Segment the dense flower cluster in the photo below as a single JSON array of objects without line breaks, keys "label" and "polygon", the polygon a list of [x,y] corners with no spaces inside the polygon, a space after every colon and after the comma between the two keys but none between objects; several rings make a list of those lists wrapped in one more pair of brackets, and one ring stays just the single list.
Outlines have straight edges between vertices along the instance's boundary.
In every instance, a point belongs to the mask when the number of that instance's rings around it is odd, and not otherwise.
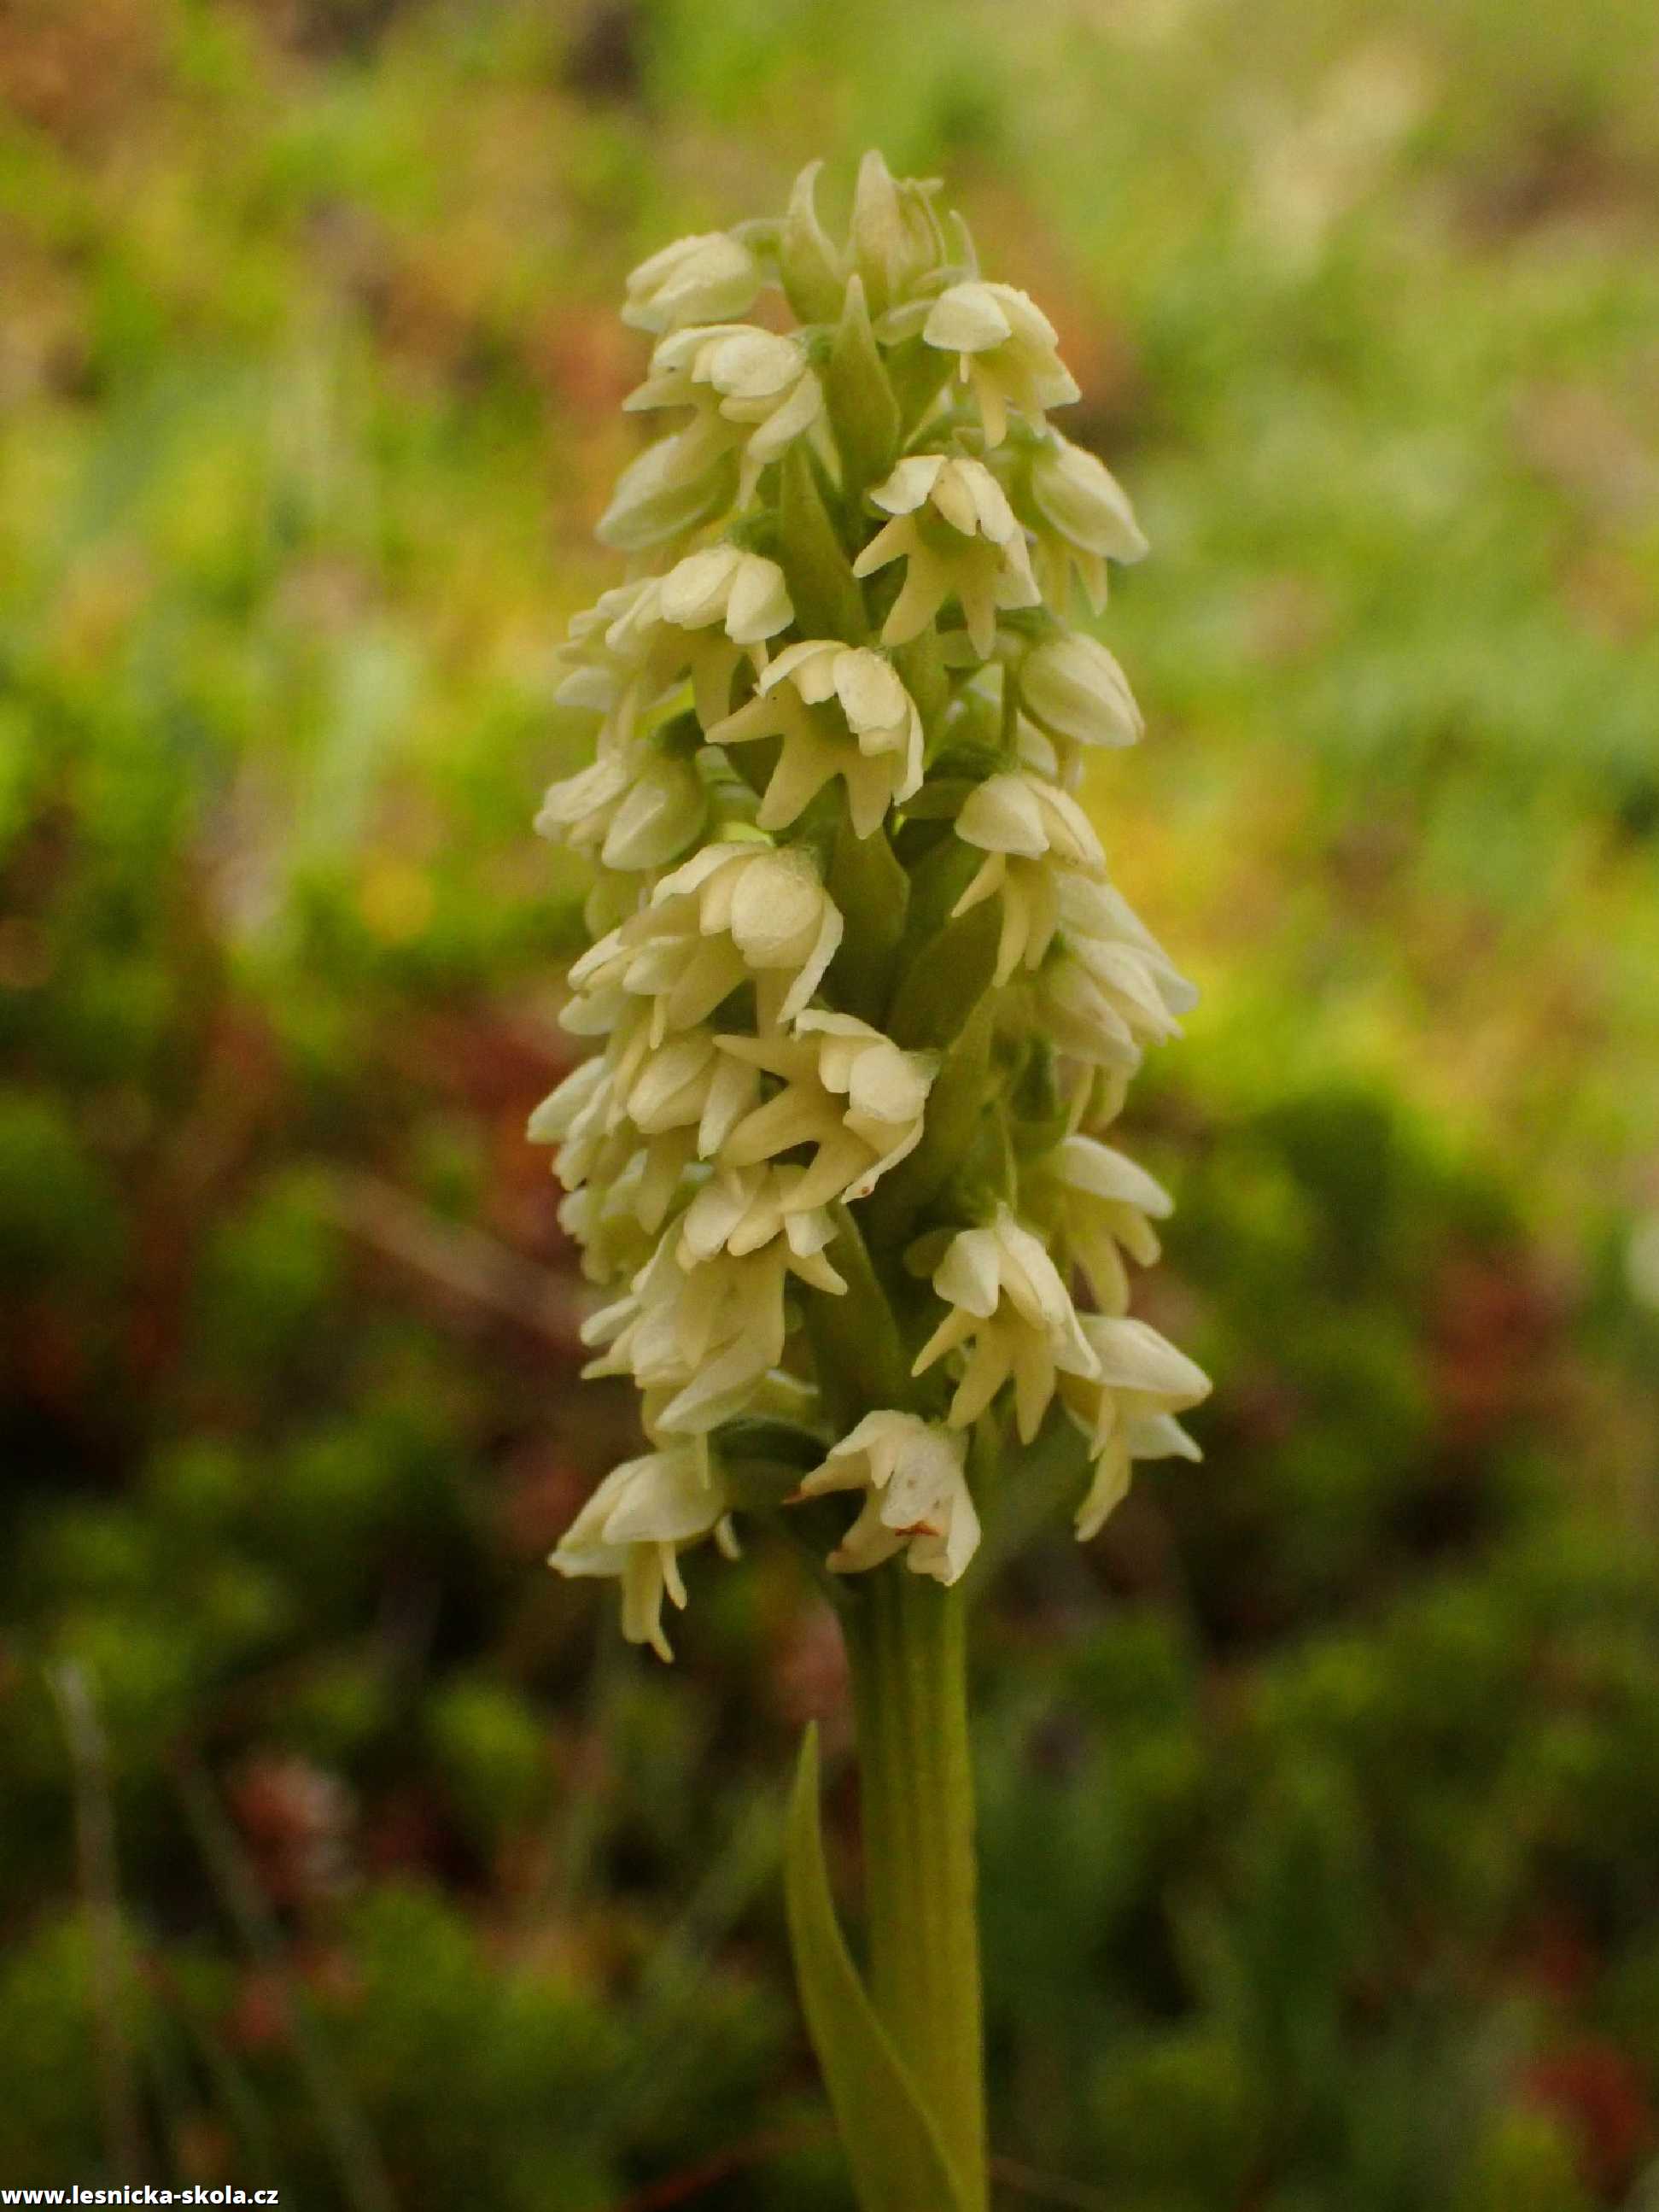
[{"label": "dense flower cluster", "polygon": [[[1081,1430],[1094,1469],[1077,1525],[1090,1536],[1125,1490],[1134,1460],[1195,1453],[1177,1419],[1208,1387],[1194,1364],[1128,1311],[1127,1260],[1150,1262],[1169,1201],[1155,1182],[1101,1137],[1146,1045],[1173,1035],[1191,992],[1109,879],[1106,852],[1077,794],[1088,750],[1134,743],[1143,721],[1117,660],[1067,617],[1101,611],[1109,560],[1136,560],[1146,544],[1115,479],[1045,419],[1077,394],[1048,321],[1023,291],[981,278],[966,226],[867,156],[844,241],[825,231],[807,170],[782,220],[680,240],[635,271],[623,316],[656,340],[647,377],[627,404],[666,425],[623,473],[599,535],[632,557],[633,576],[572,623],[558,698],[599,718],[595,761],[549,792],[538,826],[597,862],[590,948],[573,968],[567,1025],[600,1046],[536,1112],[531,1133],[555,1146],[566,1221],[611,1298],[587,1324],[593,1372],[633,1378],[653,1449],[610,1475],[553,1554],[562,1572],[621,1577],[626,1633],[667,1655],[661,1603],[685,1601],[678,1553],[709,1537],[732,1552],[732,1513],[853,1498],[828,1567],[850,1574],[900,1557],[912,1571],[954,1583],[980,1543],[970,1439],[1029,1446],[1052,1419]],[[799,325],[787,334],[740,320],[767,287],[779,287]]]}]

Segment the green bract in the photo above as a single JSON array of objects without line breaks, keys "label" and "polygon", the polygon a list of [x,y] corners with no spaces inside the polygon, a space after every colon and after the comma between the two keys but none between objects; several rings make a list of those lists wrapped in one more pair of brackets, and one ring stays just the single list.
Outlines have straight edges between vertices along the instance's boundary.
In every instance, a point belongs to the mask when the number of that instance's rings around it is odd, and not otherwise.
[{"label": "green bract", "polygon": [[[797,1460],[822,1468],[772,1507],[828,1534],[828,1566],[848,1574],[893,1558],[951,1583],[980,1539],[965,1444],[976,1422],[1029,1445],[1050,1420],[1075,1422],[1096,1465],[1079,1526],[1092,1532],[1140,1459],[1193,1450],[1176,1417],[1205,1393],[1199,1370],[1126,1311],[1124,1255],[1155,1258],[1158,1187],[1097,1139],[1146,1043],[1170,1035],[1190,993],[1109,881],[1102,845],[1075,795],[1085,747],[1133,743],[1143,723],[1117,660],[1069,621],[1100,604],[1107,562],[1145,550],[1127,498],[1103,465],[1049,428],[1043,410],[1077,397],[1049,324],[1023,291],[981,278],[966,226],[869,156],[844,242],[823,228],[809,168],[780,222],[688,239],[656,254],[629,280],[628,320],[658,336],[647,377],[629,403],[662,430],[624,472],[599,534],[635,557],[634,575],[572,624],[560,697],[599,716],[596,762],[550,791],[538,825],[598,860],[592,948],[574,968],[568,1026],[602,1046],[538,1110],[591,1275],[616,1294],[589,1325],[597,1370],[635,1378],[654,1454],[628,1464],[553,1556],[562,1572],[620,1576],[629,1635],[663,1650],[661,1596],[684,1602],[678,1551],[729,1527],[755,1416],[791,1423]],[[771,285],[803,319],[787,333],[730,319]],[[855,1447],[877,1415],[908,1456]],[[831,1316],[854,1269],[872,1294]]]}]

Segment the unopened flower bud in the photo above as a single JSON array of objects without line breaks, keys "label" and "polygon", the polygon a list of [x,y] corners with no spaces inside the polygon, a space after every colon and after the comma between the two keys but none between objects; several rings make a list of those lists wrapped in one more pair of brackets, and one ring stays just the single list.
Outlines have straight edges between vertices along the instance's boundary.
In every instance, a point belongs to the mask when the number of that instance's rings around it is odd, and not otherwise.
[{"label": "unopened flower bud", "polygon": [[749,248],[725,232],[688,236],[659,251],[637,267],[629,277],[622,319],[635,328],[662,335],[687,325],[723,322],[744,314],[760,289],[761,270]]},{"label": "unopened flower bud", "polygon": [[639,552],[681,537],[729,505],[737,487],[738,465],[728,442],[697,426],[647,447],[625,470],[595,531],[600,542],[619,551]]},{"label": "unopened flower bud", "polygon": [[1076,744],[1121,747],[1137,741],[1144,732],[1144,721],[1119,663],[1105,647],[1084,634],[1070,633],[1044,641],[1024,656],[1018,671],[1019,698],[1024,709],[1048,735]]},{"label": "unopened flower bud", "polygon": [[937,186],[915,180],[895,181],[878,150],[864,155],[855,186],[850,244],[854,264],[863,281],[871,313],[877,317],[909,297],[918,286],[943,266],[947,257],[944,238],[933,204]]}]

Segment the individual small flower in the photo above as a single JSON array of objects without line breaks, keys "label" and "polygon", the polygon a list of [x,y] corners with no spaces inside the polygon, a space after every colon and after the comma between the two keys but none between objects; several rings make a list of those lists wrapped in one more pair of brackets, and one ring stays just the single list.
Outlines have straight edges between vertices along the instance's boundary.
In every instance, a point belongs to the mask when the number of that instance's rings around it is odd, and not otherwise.
[{"label": "individual small flower", "polygon": [[957,834],[963,842],[986,851],[987,858],[956,903],[952,915],[960,915],[990,896],[1002,896],[1002,923],[994,981],[1003,985],[1021,964],[1034,968],[1043,959],[1059,924],[1065,870],[1101,875],[1106,864],[1097,836],[1079,804],[1059,786],[1026,773],[1012,772],[993,776],[975,787],[957,817]]},{"label": "individual small flower", "polygon": [[1079,874],[1068,874],[1059,885],[1060,927],[1057,943],[1031,979],[1037,1025],[1060,1051],[1095,1066],[1132,1071],[1139,1064],[1144,1046],[1180,1035],[1179,1018],[1196,1003],[1197,994],[1114,886]]},{"label": "individual small flower", "polygon": [[[536,1108],[529,1119],[526,1133],[529,1142],[572,1147],[574,1155],[590,1156],[615,1126],[613,1070],[609,1053],[580,1061]],[[573,1157],[571,1172],[560,1176],[570,1188],[586,1178],[586,1158]]]},{"label": "individual small flower", "polygon": [[949,287],[933,303],[921,331],[925,343],[958,356],[960,377],[975,392],[988,446],[999,446],[1006,434],[1006,412],[1009,405],[1036,422],[1047,408],[1072,403],[1080,397],[1079,388],[1059,358],[1056,331],[1026,293],[1012,286],[975,279]]},{"label": "individual small flower", "polygon": [[1062,1139],[1021,1182],[1021,1204],[1049,1234],[1052,1248],[1065,1263],[1081,1268],[1096,1303],[1110,1314],[1125,1312],[1130,1289],[1121,1255],[1126,1251],[1141,1266],[1150,1265],[1159,1257],[1159,1243],[1151,1221],[1169,1217],[1173,1203],[1157,1181],[1122,1152],[1086,1135],[1073,1134]]},{"label": "individual small flower", "polygon": [[550,787],[535,822],[538,833],[578,851],[595,854],[605,867],[625,872],[647,872],[660,868],[677,858],[701,834],[708,815],[708,792],[693,761],[637,743],[624,750],[602,753],[589,767]]},{"label": "individual small flower", "polygon": [[766,662],[765,641],[789,625],[794,614],[779,564],[728,543],[689,554],[660,580],[656,603],[662,622],[682,632],[714,631],[713,637],[696,636],[685,650],[692,678],[696,709],[705,731],[726,714],[730,703],[732,679],[745,653],[762,667]]},{"label": "individual small flower", "polygon": [[1098,458],[1051,429],[1030,465],[1029,483],[1037,533],[1036,566],[1045,595],[1057,610],[1064,608],[1068,573],[1073,571],[1091,607],[1097,615],[1105,605],[1108,591],[1107,561],[1111,558],[1127,564],[1139,561],[1148,549],[1125,491]]},{"label": "individual small flower", "polygon": [[653,355],[650,374],[623,404],[635,410],[687,406],[696,410],[696,422],[683,436],[702,432],[711,446],[744,449],[737,503],[746,504],[763,468],[780,457],[793,439],[814,427],[823,413],[823,389],[799,340],[736,323],[678,331],[661,341]]},{"label": "individual small flower", "polygon": [[621,1464],[604,1480],[550,1556],[550,1564],[565,1577],[617,1577],[621,1581],[623,1632],[629,1642],[649,1644],[665,1662],[673,1657],[660,1620],[664,1594],[683,1610],[688,1600],[678,1563],[679,1551],[714,1535],[727,1557],[738,1556],[726,1492],[711,1462],[705,1441],[672,1444]]},{"label": "individual small flower", "polygon": [[[605,1287],[629,1278],[650,1260],[662,1224],[660,1213],[653,1224],[641,1218],[640,1185],[650,1169],[645,1152],[637,1152],[625,1160],[611,1180],[598,1179],[567,1191],[556,1209],[560,1226],[579,1248],[583,1276],[589,1283]],[[684,1170],[676,1170],[676,1183]]]},{"label": "individual small flower", "polygon": [[826,1564],[836,1572],[857,1572],[878,1566],[902,1550],[908,1570],[949,1585],[959,1579],[980,1543],[980,1522],[963,1474],[963,1441],[948,1430],[899,1411],[878,1411],[866,1416],[830,1450],[823,1463],[800,1483],[798,1498],[806,1498],[847,1491],[867,1492],[866,1503]]},{"label": "individual small flower", "polygon": [[697,1156],[712,1158],[754,1102],[757,1085],[756,1076],[720,1049],[721,1040],[710,1030],[701,1028],[671,1036],[655,1048],[649,1045],[647,1030],[638,1039],[644,1050],[629,1048],[619,1059],[616,1081],[617,1106],[638,1131],[648,1135],[681,1129],[695,1130]]},{"label": "individual small flower", "polygon": [[657,884],[648,904],[591,948],[570,969],[579,998],[561,1017],[568,1028],[604,1031],[625,1012],[629,997],[651,1000],[651,1042],[703,1022],[720,1003],[745,981],[754,981],[763,1028],[792,1020],[809,1002],[841,940],[843,920],[805,852],[740,838],[707,845]]},{"label": "individual small flower", "polygon": [[[623,1109],[624,1089],[617,1074],[614,1042],[603,1055],[580,1064],[532,1115],[527,1133],[530,1142],[556,1145],[555,1171],[573,1199],[587,1186],[599,1193],[595,1201],[570,1206],[570,1220],[582,1224],[585,1239],[609,1229],[606,1244],[611,1256],[622,1252],[634,1268],[647,1256],[623,1223],[649,1235],[659,1230],[696,1155],[696,1128],[676,1123],[647,1133],[630,1122]],[[612,1272],[608,1266],[599,1269],[599,1279],[609,1279]]]},{"label": "individual small flower", "polygon": [[1092,1537],[1127,1490],[1133,1460],[1178,1456],[1199,1460],[1200,1450],[1173,1416],[1200,1403],[1210,1393],[1211,1382],[1198,1366],[1145,1322],[1126,1316],[1089,1316],[1081,1323],[1096,1363],[1091,1376],[1068,1375],[1059,1386],[1065,1409],[1089,1437],[1096,1473],[1077,1517],[1077,1534],[1083,1541]]},{"label": "individual small flower", "polygon": [[1023,1442],[1032,1442],[1053,1395],[1058,1372],[1091,1377],[1097,1366],[1065,1285],[1040,1239],[1003,1207],[992,1224],[957,1233],[933,1276],[933,1289],[951,1310],[915,1359],[913,1372],[918,1375],[958,1346],[971,1347],[947,1418],[954,1427],[970,1425],[1012,1376],[1014,1383],[1017,1426]]},{"label": "individual small flower", "polygon": [[953,595],[959,600],[972,643],[981,657],[988,656],[994,643],[996,611],[1036,605],[1041,597],[1030,568],[1024,535],[1000,484],[981,461],[931,453],[902,459],[884,483],[870,495],[875,505],[893,517],[863,549],[854,563],[854,574],[865,577],[901,557],[908,561],[904,585],[883,627],[882,643],[900,645],[919,635]]},{"label": "individual small flower", "polygon": [[601,1351],[583,1371],[589,1376],[629,1373],[648,1398],[652,1420],[665,1434],[704,1434],[744,1407],[760,1382],[782,1359],[787,1330],[785,1291],[792,1275],[830,1295],[844,1295],[847,1285],[823,1255],[830,1226],[822,1217],[800,1216],[791,1233],[775,1235],[759,1249],[738,1255],[723,1249],[688,1267],[680,1250],[680,1226],[671,1223],[649,1260],[631,1279],[627,1292],[583,1324],[583,1340]]},{"label": "individual small flower", "polygon": [[555,1170],[568,1191],[594,1182],[605,1186],[601,1206],[574,1210],[586,1222],[618,1221],[625,1212],[647,1231],[659,1228],[692,1163],[715,1154],[731,1129],[757,1101],[758,1073],[720,1049],[712,1031],[695,1028],[652,1045],[648,1009],[640,1006],[634,1018],[612,1030],[602,1054],[580,1064],[531,1115],[529,1140],[557,1145]]},{"label": "individual small flower", "polygon": [[1066,633],[1036,646],[1018,664],[1018,687],[1020,708],[1046,734],[1066,744],[1122,747],[1136,742],[1144,733],[1144,720],[1119,663],[1104,646],[1081,633]]},{"label": "individual small flower", "polygon": [[764,641],[787,626],[793,616],[781,569],[764,557],[726,543],[688,555],[666,573],[604,594],[594,610],[575,619],[558,657],[565,673],[556,695],[559,704],[590,708],[605,716],[600,752],[617,750],[632,742],[644,717],[670,697],[690,674],[698,714],[706,726],[727,712],[732,677],[744,657],[764,665]]},{"label": "individual small flower", "polygon": [[760,288],[763,272],[748,246],[725,232],[685,236],[643,261],[628,277],[622,320],[635,328],[657,334],[668,333],[687,325],[726,322],[746,313]]},{"label": "individual small flower", "polygon": [[782,569],[773,561],[726,542],[687,556],[661,580],[659,601],[663,619],[685,629],[697,629],[718,623],[732,642],[750,646],[774,636],[794,618]]},{"label": "individual small flower", "polygon": [[712,520],[730,507],[738,486],[741,468],[727,426],[705,418],[647,447],[622,471],[609,504],[594,529],[600,544],[629,553],[648,552]]},{"label": "individual small flower", "polygon": [[681,1218],[678,1255],[688,1270],[724,1251],[738,1257],[761,1250],[776,1237],[784,1237],[800,1273],[816,1287],[833,1291],[842,1280],[819,1255],[834,1235],[833,1224],[822,1209],[799,1201],[799,1192],[804,1172],[799,1167],[769,1162],[738,1168],[720,1168],[698,1191]]},{"label": "individual small flower", "polygon": [[[555,1146],[554,1170],[568,1193],[576,1193],[597,1172],[608,1174],[611,1183],[629,1164],[629,1147],[615,1135],[613,1077],[608,1054],[580,1062],[535,1109],[529,1119],[526,1136],[532,1144]],[[589,1226],[599,1227],[590,1206],[576,1210]],[[672,1190],[672,1184],[664,1196],[664,1213]],[[682,1166],[677,1163],[673,1182],[678,1182]]]},{"label": "individual small flower", "polygon": [[867,1195],[882,1176],[915,1147],[922,1134],[927,1100],[937,1062],[928,1055],[904,1051],[856,1017],[811,1009],[798,1018],[792,1033],[763,1038],[721,1036],[719,1046],[735,1065],[781,1078],[784,1087],[732,1124],[719,1149],[722,1164],[744,1168],[810,1144],[815,1150],[789,1200],[798,1209],[822,1206],[842,1196],[855,1200]]},{"label": "individual small flower", "polygon": [[554,658],[562,677],[554,696],[558,705],[596,712],[606,719],[601,750],[623,747],[635,738],[641,719],[677,679],[678,670],[661,665],[658,578],[646,578],[603,592],[594,606],[572,617],[566,639]]},{"label": "individual small flower", "polygon": [[652,575],[603,593],[593,608],[574,617],[555,659],[562,677],[554,696],[558,705],[595,712],[604,719],[597,743],[601,753],[623,750],[639,738],[647,721],[683,683],[688,668],[689,641],[683,633],[665,628],[660,609],[661,579]]},{"label": "individual small flower", "polygon": [[923,728],[919,712],[890,663],[879,652],[826,640],[785,647],[761,676],[756,697],[708,732],[712,743],[728,745],[767,738],[781,738],[782,746],[757,817],[760,828],[776,830],[793,823],[819,791],[839,776],[845,783],[854,834],[866,838],[878,827],[890,806],[913,796],[922,781]]}]

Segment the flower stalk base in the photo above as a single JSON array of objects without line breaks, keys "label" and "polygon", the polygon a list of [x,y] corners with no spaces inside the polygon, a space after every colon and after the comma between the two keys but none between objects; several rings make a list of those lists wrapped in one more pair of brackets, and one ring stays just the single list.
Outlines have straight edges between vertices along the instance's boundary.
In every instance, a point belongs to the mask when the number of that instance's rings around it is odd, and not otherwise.
[{"label": "flower stalk base", "polygon": [[870,1994],[936,2125],[958,2182],[963,2212],[985,2212],[988,2198],[981,1995],[977,1926],[974,1801],[968,1729],[964,1596],[962,1589],[924,1581],[890,1565],[871,1576],[846,1617],[860,1758]]}]

